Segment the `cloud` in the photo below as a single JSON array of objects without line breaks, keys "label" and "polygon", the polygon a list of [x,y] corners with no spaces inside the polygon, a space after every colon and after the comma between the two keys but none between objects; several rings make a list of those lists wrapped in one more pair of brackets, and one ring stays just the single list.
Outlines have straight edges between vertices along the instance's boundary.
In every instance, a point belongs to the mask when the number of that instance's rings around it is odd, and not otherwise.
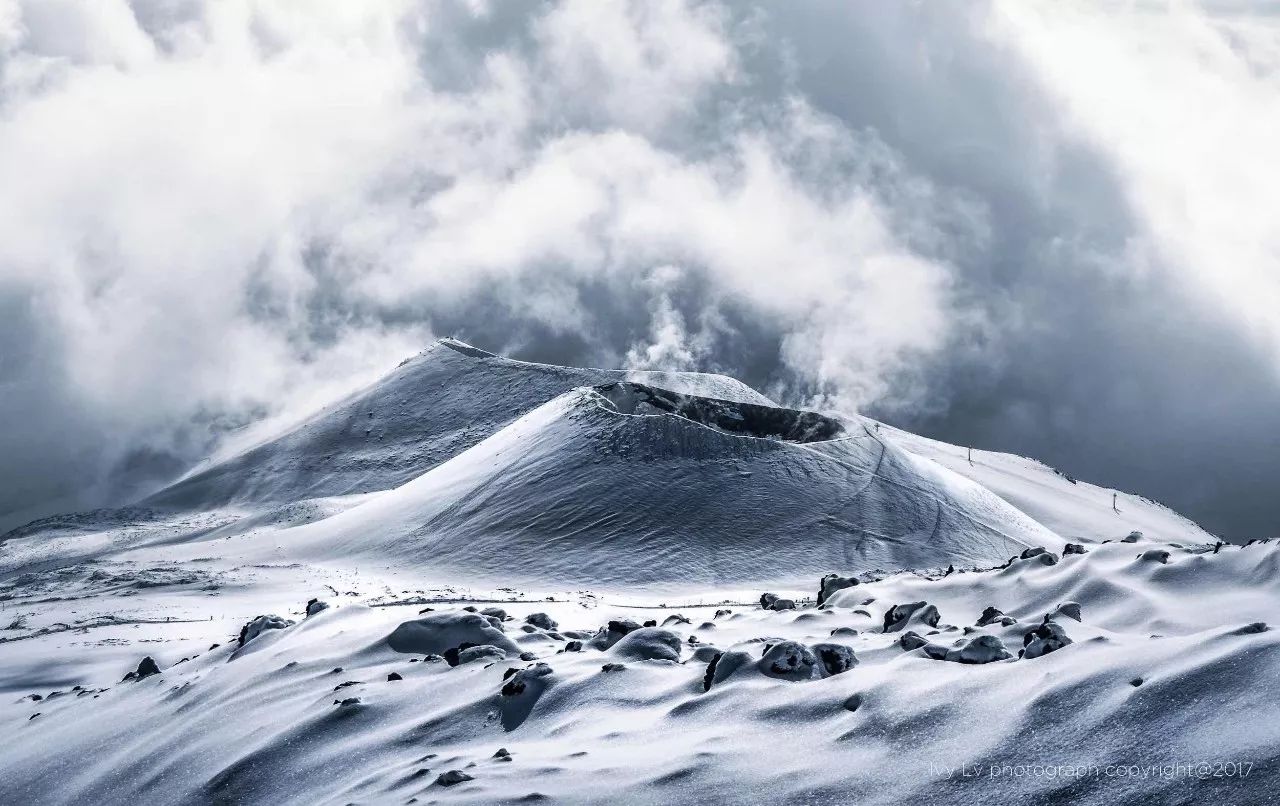
[{"label": "cloud", "polygon": [[[6,419],[25,415],[34,427],[7,430],[4,475],[30,479],[0,499],[0,512],[118,501],[199,458],[227,434],[261,418],[289,416],[388,367],[437,332],[492,330],[509,350],[573,343],[573,359],[601,358],[696,365],[734,335],[733,316],[773,335],[775,368],[768,379],[825,404],[855,407],[887,393],[917,355],[940,350],[950,335],[949,265],[931,241],[931,193],[870,131],[849,131],[782,85],[763,93],[740,66],[755,47],[751,24],[714,4],[678,2],[607,4],[572,2],[522,11],[473,3],[292,4],[248,1],[232,3],[5,4],[0,166],[0,296],[16,314],[4,343],[10,358],[0,369]],[[670,265],[703,290],[697,307],[645,284]],[[702,323],[696,346],[682,345],[685,322]]]},{"label": "cloud", "polygon": [[249,432],[287,420],[380,373],[439,333],[536,360],[728,371],[787,403],[865,411],[951,441],[1039,456],[1084,477],[1159,497],[1233,535],[1273,528],[1277,513],[1263,481],[1280,473],[1280,399],[1276,184],[1266,170],[1279,125],[1273,99],[1280,70],[1276,19],[1223,3],[1111,6],[989,2],[969,4],[631,2],[530,4],[404,0],[373,2],[0,0],[0,418],[0,526],[45,511],[119,503]]}]

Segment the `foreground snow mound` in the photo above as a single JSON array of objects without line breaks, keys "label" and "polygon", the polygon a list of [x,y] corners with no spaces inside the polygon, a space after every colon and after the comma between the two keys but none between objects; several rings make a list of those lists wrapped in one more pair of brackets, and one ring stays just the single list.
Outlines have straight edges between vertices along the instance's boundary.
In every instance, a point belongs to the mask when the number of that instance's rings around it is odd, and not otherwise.
[{"label": "foreground snow mound", "polygon": [[629,383],[572,391],[536,409],[487,440],[406,485],[328,519],[281,533],[280,542],[298,555],[337,560],[359,555],[408,567],[452,569],[495,580],[600,585],[624,583],[746,583],[775,580],[809,580],[832,568],[855,570],[996,563],[1038,544],[1061,547],[1061,540],[981,487],[880,440],[864,428],[845,435],[839,424],[818,414],[691,396]]},{"label": "foreground snow mound", "polygon": [[[0,803],[48,806],[67,803],[388,804],[421,803],[750,803],[763,791],[778,803],[943,804],[1267,803],[1280,783],[1280,633],[1266,624],[1280,609],[1280,543],[1226,548],[1147,543],[1169,553],[1168,563],[1140,562],[1131,544],[1112,542],[1048,565],[1032,562],[946,575],[903,572],[831,592],[821,607],[803,602],[794,610],[696,604],[615,607],[595,599],[550,602],[515,592],[500,608],[513,625],[557,621],[564,634],[500,630],[501,616],[468,611],[460,601],[408,620],[399,607],[365,607],[340,600],[323,613],[254,639],[251,652],[187,640],[204,620],[166,625],[167,637],[87,644],[83,635],[0,642],[15,672],[15,646],[43,660],[40,667],[4,679],[9,695],[0,699]],[[7,602],[28,611],[60,605],[39,595]],[[563,636],[599,636],[566,653]],[[931,605],[942,616],[931,626],[920,614]],[[101,653],[119,653],[118,663],[93,663]],[[912,631],[891,630],[907,612]],[[228,603],[204,601],[210,615]],[[456,664],[437,656],[457,651]]]},{"label": "foreground snow mound", "polygon": [[771,401],[732,378],[701,373],[628,371],[570,368],[508,360],[452,339],[442,339],[370,387],[326,409],[288,431],[230,457],[221,458],[147,499],[146,506],[183,509],[215,507],[234,503],[292,502],[302,499],[384,490],[396,487],[474,445],[519,416],[575,387],[612,383],[631,378],[681,392],[708,395],[744,403],[769,405]]}]

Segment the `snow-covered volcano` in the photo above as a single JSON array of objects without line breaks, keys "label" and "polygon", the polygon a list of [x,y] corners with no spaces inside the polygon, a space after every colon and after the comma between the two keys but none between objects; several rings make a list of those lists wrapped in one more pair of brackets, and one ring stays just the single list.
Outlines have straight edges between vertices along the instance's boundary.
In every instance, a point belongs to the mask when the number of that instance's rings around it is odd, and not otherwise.
[{"label": "snow-covered volcano", "polygon": [[441,339],[370,387],[311,416],[299,424],[234,455],[210,461],[144,501],[144,505],[171,509],[204,508],[225,505],[293,502],[302,499],[390,489],[412,479],[485,438],[519,416],[573,388],[632,379],[683,393],[707,395],[728,400],[770,405],[771,401],[738,381],[724,376],[684,372],[642,372],[572,368],[509,360],[452,339]]},{"label": "snow-covered volcano", "polygon": [[46,519],[0,537],[0,721],[11,741],[0,746],[0,804],[630,803],[733,804],[768,799],[791,803],[1261,803],[1280,783],[1280,634],[1266,624],[1280,609],[1276,543],[1226,546],[1164,506],[1068,477],[1032,460],[942,444],[865,419],[785,408],[725,376],[575,369],[517,362],[445,339],[367,389],[248,449],[215,458],[137,506]]},{"label": "snow-covered volcano", "polygon": [[897,449],[860,424],[850,429],[817,413],[675,393],[633,382],[578,389],[562,394],[417,479],[350,510],[279,536],[301,554],[333,559],[356,555],[394,561],[397,565],[455,569],[498,579],[579,585],[696,583],[717,585],[808,579],[830,568],[874,569],[998,563],[1032,546],[1061,547],[1058,537],[990,492],[940,466]]}]

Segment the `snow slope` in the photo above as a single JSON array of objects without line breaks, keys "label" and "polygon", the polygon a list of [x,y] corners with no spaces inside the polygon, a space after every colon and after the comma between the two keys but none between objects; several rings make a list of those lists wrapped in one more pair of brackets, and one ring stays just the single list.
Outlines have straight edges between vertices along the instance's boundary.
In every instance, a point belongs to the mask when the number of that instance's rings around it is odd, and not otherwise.
[{"label": "snow slope", "polygon": [[883,425],[879,433],[905,450],[938,463],[982,485],[1068,540],[1090,542],[1108,538],[1120,538],[1134,530],[1169,540],[1212,541],[1217,539],[1189,519],[1158,503],[1121,491],[1099,487],[1063,474],[1036,460],[1002,453],[968,449],[933,440]]},{"label": "snow slope", "polygon": [[[899,450],[860,427],[847,434],[837,422],[809,413],[702,398],[679,398],[687,409],[715,407],[733,432],[646,404],[641,414],[627,397],[661,391],[633,383],[571,391],[536,409],[474,447],[399,488],[325,520],[286,531],[277,537],[290,555],[338,561],[356,557],[532,584],[615,585],[787,583],[810,578],[829,568],[945,567],[948,563],[993,565],[1032,546],[1061,547],[1062,540],[994,495],[958,475]],[[805,442],[769,437],[767,415],[782,431],[828,430]]]},{"label": "snow slope", "polygon": [[382,490],[396,487],[473,445],[522,414],[573,388],[632,378],[676,391],[769,405],[771,401],[732,378],[710,374],[582,369],[516,361],[499,357],[452,339],[442,339],[372,386],[324,410],[282,434],[190,474],[142,502],[143,506],[179,510],[249,503],[280,502]]},{"label": "snow slope", "polygon": [[[24,687],[8,679],[0,717],[11,739],[0,753],[0,802],[29,804],[104,803],[402,804],[407,803],[800,803],[1253,804],[1268,803],[1280,785],[1280,632],[1266,625],[1280,602],[1280,556],[1274,543],[1207,551],[1175,549],[1144,539],[1135,544],[1113,542],[1047,566],[1033,557],[998,570],[927,577],[905,572],[836,592],[825,606],[774,612],[749,604],[626,607],[597,600],[505,603],[486,617],[464,613],[461,604],[374,608],[347,596],[316,615],[280,611],[296,622],[236,646],[236,622],[170,625],[168,639],[135,645],[128,663],[118,643],[96,647],[65,631],[37,639],[55,675]],[[982,665],[932,659],[932,647],[968,646],[980,637],[1000,640],[1011,657]],[[1024,639],[1047,619],[1072,642],[1039,657],[1016,657]],[[469,637],[502,645],[456,667],[429,651]],[[936,607],[935,627],[916,618],[886,631],[884,614],[909,601]],[[806,663],[836,656],[831,646],[852,650],[853,667],[833,673]],[[156,657],[160,673],[133,682],[119,680],[145,653]],[[660,624],[620,639],[605,625],[623,618]],[[992,605],[1017,621],[974,626]],[[559,624],[526,625],[526,615],[544,611]],[[1166,563],[1139,557],[1151,550],[1170,550]],[[8,669],[17,644],[0,644]],[[907,649],[910,632],[928,645]]]}]

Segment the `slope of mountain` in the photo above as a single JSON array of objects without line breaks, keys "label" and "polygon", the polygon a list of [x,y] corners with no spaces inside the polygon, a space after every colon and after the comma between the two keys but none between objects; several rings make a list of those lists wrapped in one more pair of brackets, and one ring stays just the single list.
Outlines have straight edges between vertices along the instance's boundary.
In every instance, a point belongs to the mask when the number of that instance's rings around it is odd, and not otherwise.
[{"label": "slope of mountain", "polygon": [[1072,478],[1036,460],[1004,453],[967,449],[885,426],[881,433],[905,450],[938,463],[982,485],[1067,540],[1088,542],[1111,538],[1120,538],[1134,530],[1162,539],[1212,543],[1216,538],[1194,522],[1169,508],[1145,498]]},{"label": "slope of mountain", "polygon": [[676,391],[768,405],[771,401],[736,380],[720,375],[679,372],[637,372],[572,368],[509,360],[452,339],[442,339],[371,386],[325,409],[290,430],[208,467],[203,467],[141,502],[143,506],[178,510],[240,504],[279,503],[304,499],[384,490],[396,487],[468,448],[526,412],[571,389],[632,378]]},{"label": "slope of mountain", "polygon": [[357,556],[509,580],[601,585],[675,583],[718,584],[807,579],[831,568],[944,567],[950,563],[995,565],[1031,546],[1062,547],[1056,535],[977,485],[937,465],[905,453],[860,426],[849,432],[839,422],[815,413],[670,393],[638,383],[619,383],[568,392],[539,407],[486,440],[397,489],[333,517],[278,535],[291,554],[335,560]]}]

